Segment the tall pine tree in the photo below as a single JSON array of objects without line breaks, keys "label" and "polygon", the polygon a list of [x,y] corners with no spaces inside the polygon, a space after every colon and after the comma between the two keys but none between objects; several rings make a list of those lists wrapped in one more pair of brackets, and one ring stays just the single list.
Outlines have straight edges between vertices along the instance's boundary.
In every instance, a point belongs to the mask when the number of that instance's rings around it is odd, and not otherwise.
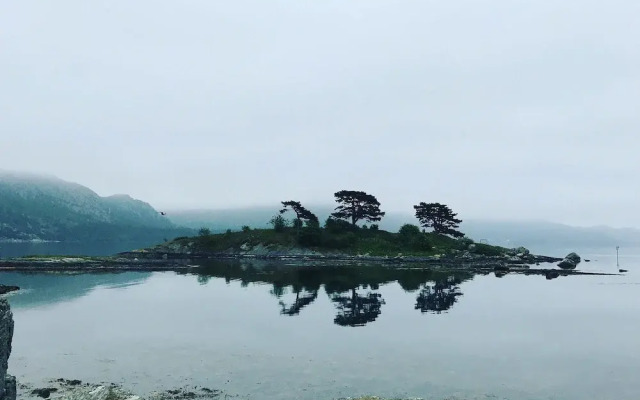
[{"label": "tall pine tree", "polygon": [[336,211],[331,215],[335,218],[348,220],[354,225],[361,220],[365,220],[369,222],[380,221],[385,214],[385,212],[380,211],[380,204],[376,197],[361,191],[356,191],[342,190],[334,194],[336,201],[339,205],[335,209]]},{"label": "tall pine tree", "polygon": [[416,212],[416,216],[424,228],[432,228],[435,233],[457,237],[464,237],[463,233],[457,230],[462,220],[456,218],[457,214],[452,212],[452,210],[446,205],[438,203],[429,203],[421,202],[420,204],[413,206]]}]

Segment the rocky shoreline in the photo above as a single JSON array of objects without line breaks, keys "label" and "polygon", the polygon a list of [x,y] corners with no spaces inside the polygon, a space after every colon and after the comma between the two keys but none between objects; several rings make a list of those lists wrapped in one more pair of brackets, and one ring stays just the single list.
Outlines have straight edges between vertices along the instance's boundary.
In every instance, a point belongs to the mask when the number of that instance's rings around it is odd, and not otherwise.
[{"label": "rocky shoreline", "polygon": [[368,254],[321,253],[299,248],[267,250],[258,246],[248,250],[220,252],[200,252],[179,248],[158,246],[152,249],[146,249],[120,253],[109,257],[83,257],[43,256],[0,259],[0,270],[22,270],[41,269],[80,270],[91,269],[110,270],[127,270],[127,269],[156,271],[188,268],[205,261],[254,260],[311,263],[369,263],[398,265],[406,263],[433,266],[492,267],[513,267],[547,263],[556,263],[562,261],[562,258],[530,254],[525,248],[514,249],[505,255],[493,256],[486,256],[467,251],[454,254],[427,256],[415,256],[399,254],[392,256],[372,256]]},{"label": "rocky shoreline", "polygon": [[[49,382],[46,388],[34,388],[28,385],[18,384],[18,400],[64,399],[69,400],[195,400],[216,399],[223,400],[247,398],[243,396],[229,394],[222,391],[205,387],[189,386],[150,393],[146,395],[136,395],[119,385],[111,383],[104,383],[98,384],[86,383],[76,380],[69,380],[60,378]],[[383,398],[372,396],[341,398],[334,400],[384,400]],[[422,398],[411,398],[405,400],[422,400]]]},{"label": "rocky shoreline", "polygon": [[471,271],[484,274],[494,272],[498,278],[510,273],[529,275],[542,275],[551,280],[560,276],[579,275],[612,275],[611,273],[589,272],[555,268],[555,263],[562,262],[562,258],[520,253],[512,255],[508,254],[500,256],[487,256],[465,253],[461,256],[440,256],[422,257],[397,255],[393,257],[381,256],[334,254],[302,254],[288,253],[268,254],[208,253],[174,253],[143,250],[123,253],[111,257],[41,257],[0,260],[0,271],[42,272],[61,273],[81,273],[85,272],[102,273],[139,271],[144,272],[167,271],[195,271],[210,262],[221,261],[235,261],[258,266],[282,264],[286,265],[297,264],[307,266],[333,266],[337,264],[354,266],[379,265],[391,268],[417,268]]},{"label": "rocky shoreline", "polygon": [[48,382],[45,387],[36,388],[25,384],[18,384],[17,400],[63,399],[68,400],[175,400],[188,399],[193,400],[238,398],[221,391],[204,387],[185,387],[155,392],[144,396],[137,395],[114,383],[103,383],[97,384],[59,378]]}]

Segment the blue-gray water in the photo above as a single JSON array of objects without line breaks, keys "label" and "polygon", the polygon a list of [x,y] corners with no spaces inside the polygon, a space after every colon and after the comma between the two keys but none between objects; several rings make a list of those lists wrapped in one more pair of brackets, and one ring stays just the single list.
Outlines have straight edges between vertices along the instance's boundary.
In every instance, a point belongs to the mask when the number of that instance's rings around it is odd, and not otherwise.
[{"label": "blue-gray water", "polygon": [[146,240],[130,241],[92,242],[20,242],[16,243],[12,242],[0,242],[0,258],[22,257],[32,255],[73,255],[96,256],[107,256],[122,252],[149,247],[157,244],[157,240],[151,239]]},{"label": "blue-gray water", "polygon": [[[625,252],[619,261],[631,271],[623,276],[574,276],[548,280],[540,276],[507,275],[503,277],[425,272],[391,272],[378,267],[313,269],[294,266],[254,268],[236,264],[211,264],[201,274],[147,273],[57,275],[0,273],[0,283],[17,284],[24,289],[10,297],[16,325],[10,370],[20,381],[40,384],[47,379],[62,377],[94,382],[113,381],[140,392],[199,384],[251,399],[328,399],[355,395],[408,396],[438,399],[455,396],[461,399],[640,399],[640,285],[640,254]],[[594,261],[581,264],[581,269],[616,272],[615,250],[604,253],[581,253]]]}]

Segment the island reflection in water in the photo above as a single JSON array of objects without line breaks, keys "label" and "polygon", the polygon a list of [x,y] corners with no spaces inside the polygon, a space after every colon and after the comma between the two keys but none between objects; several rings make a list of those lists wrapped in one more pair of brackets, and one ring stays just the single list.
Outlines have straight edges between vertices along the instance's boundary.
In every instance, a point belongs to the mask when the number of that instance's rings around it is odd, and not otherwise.
[{"label": "island reflection in water", "polygon": [[[256,262],[213,262],[182,272],[95,274],[0,273],[2,284],[17,284],[25,289],[8,295],[16,324],[10,369],[21,381],[42,387],[48,379],[62,377],[90,382],[119,382],[140,394],[192,384],[213,388],[249,399],[284,400],[308,400],[374,394],[390,398],[491,398],[520,399],[561,398],[571,400],[610,398],[636,400],[640,387],[634,374],[640,366],[637,316],[640,311],[637,275],[560,277],[549,282],[545,277],[510,273],[499,279],[493,271],[484,276],[469,271],[387,267],[376,265],[319,265]],[[616,259],[585,264],[590,271],[611,271]],[[632,271],[639,263],[626,260]]]},{"label": "island reflection in water", "polygon": [[[280,306],[280,314],[287,316],[295,316],[316,301],[322,289],[337,309],[336,315],[333,321],[337,325],[350,327],[363,326],[374,321],[380,316],[385,300],[378,291],[381,285],[397,282],[406,293],[416,294],[415,309],[423,313],[444,313],[455,305],[462,293],[460,286],[463,282],[473,279],[475,272],[416,268],[397,268],[379,265],[357,266],[352,265],[330,266],[319,266],[289,265],[256,261],[211,263],[202,266],[196,273],[201,284],[205,284],[212,278],[224,279],[227,283],[238,281],[243,287],[253,283],[272,285],[270,292],[277,299]],[[296,296],[290,300],[283,299],[287,293]]]}]

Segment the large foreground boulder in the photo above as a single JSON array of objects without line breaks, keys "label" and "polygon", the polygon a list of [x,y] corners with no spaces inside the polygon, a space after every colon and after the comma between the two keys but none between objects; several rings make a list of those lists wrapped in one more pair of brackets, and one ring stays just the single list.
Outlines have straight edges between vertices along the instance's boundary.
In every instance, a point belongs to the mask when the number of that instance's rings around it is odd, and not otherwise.
[{"label": "large foreground boulder", "polygon": [[557,266],[563,269],[575,269],[577,266],[581,261],[581,259],[579,255],[578,255],[574,252],[568,254]]},{"label": "large foreground boulder", "polygon": [[0,400],[16,400],[16,382],[14,377],[7,375],[8,361],[11,351],[11,347],[14,328],[13,316],[8,303],[5,298],[0,298]]}]

